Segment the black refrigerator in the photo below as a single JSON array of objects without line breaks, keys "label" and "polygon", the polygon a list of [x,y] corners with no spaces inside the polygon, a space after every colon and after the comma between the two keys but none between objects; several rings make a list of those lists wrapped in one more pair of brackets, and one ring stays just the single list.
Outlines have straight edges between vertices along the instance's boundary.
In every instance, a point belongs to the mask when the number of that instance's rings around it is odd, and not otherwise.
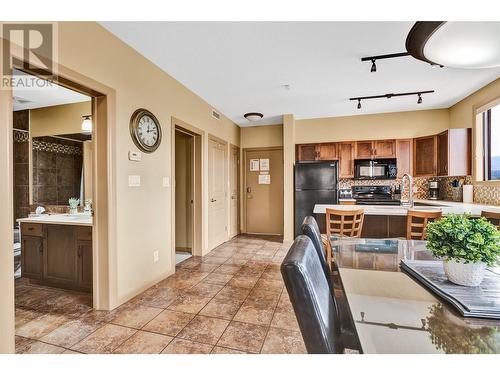
[{"label": "black refrigerator", "polygon": [[336,161],[328,161],[326,162],[297,162],[295,166],[295,237],[301,234],[301,226],[303,221],[306,216],[312,215],[315,204],[338,204],[338,166]]}]

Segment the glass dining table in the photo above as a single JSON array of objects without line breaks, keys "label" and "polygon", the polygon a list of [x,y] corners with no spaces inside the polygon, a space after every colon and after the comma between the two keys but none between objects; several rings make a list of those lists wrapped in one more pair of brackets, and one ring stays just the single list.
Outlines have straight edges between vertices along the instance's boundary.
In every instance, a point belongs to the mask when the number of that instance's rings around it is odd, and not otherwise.
[{"label": "glass dining table", "polygon": [[433,260],[432,255],[426,248],[426,241],[391,239],[342,239],[331,237],[330,242],[333,253],[333,259],[336,265],[363,353],[381,354],[440,353],[500,353],[500,320],[488,319],[464,318],[445,302],[440,300],[423,286],[399,269],[400,260]]}]

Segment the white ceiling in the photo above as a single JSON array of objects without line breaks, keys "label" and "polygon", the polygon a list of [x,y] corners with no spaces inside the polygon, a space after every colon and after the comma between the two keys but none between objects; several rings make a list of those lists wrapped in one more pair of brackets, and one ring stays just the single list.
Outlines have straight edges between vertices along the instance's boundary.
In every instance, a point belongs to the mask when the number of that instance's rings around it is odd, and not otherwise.
[{"label": "white ceiling", "polygon": [[[13,85],[13,111],[39,108],[65,104],[82,102],[91,100],[91,98],[87,96],[55,84],[50,84],[44,85],[45,81],[19,71],[14,71],[13,78],[29,84],[30,86]],[[32,84],[29,82],[37,82],[36,84]]]},{"label": "white ceiling", "polygon": [[[405,52],[405,39],[414,22],[103,22],[102,25],[241,126],[255,126],[242,117],[245,112],[263,112],[264,118],[259,124],[281,123],[281,114],[293,113],[297,119],[441,108],[447,108],[481,87],[500,76],[500,68],[477,70],[438,69],[412,58],[406,57],[378,61],[376,73],[370,73],[371,63],[359,61],[364,56]],[[415,96],[363,101],[361,110],[356,109],[356,102],[348,101],[349,97],[413,91],[436,90],[434,94],[423,95],[423,104],[417,105]],[[290,85],[290,90],[285,90],[284,85]]]}]

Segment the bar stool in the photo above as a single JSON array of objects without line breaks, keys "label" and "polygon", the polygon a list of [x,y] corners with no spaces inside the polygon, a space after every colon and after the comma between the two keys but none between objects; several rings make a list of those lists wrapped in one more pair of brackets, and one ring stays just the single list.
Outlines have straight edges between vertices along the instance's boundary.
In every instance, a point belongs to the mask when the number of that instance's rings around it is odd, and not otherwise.
[{"label": "bar stool", "polygon": [[414,210],[408,209],[407,218],[407,240],[425,240],[426,236],[426,227],[429,221],[439,220],[442,216],[442,211],[428,211]]},{"label": "bar stool", "polygon": [[[326,208],[326,229],[327,239],[329,239],[333,236],[342,237],[350,237],[357,238],[361,237],[362,227],[363,229],[364,213],[364,209],[347,210],[339,209],[332,209]],[[328,264],[332,264],[333,257],[332,256],[332,250],[328,240],[327,242],[327,258]]]},{"label": "bar stool", "polygon": [[484,211],[481,212],[481,217],[484,217],[494,225],[500,230],[500,213],[496,212]]}]

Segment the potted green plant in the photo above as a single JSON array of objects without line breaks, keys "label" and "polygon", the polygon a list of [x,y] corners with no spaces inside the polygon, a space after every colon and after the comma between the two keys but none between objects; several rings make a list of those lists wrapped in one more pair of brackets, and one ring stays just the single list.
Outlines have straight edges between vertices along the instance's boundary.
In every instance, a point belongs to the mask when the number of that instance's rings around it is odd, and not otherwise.
[{"label": "potted green plant", "polygon": [[494,266],[500,258],[500,233],[495,226],[483,218],[473,218],[466,214],[461,215],[450,214],[437,221],[432,222],[427,225],[427,248],[432,251],[433,256],[443,260],[445,274],[451,282],[465,286],[477,286],[482,282],[486,266]]}]

